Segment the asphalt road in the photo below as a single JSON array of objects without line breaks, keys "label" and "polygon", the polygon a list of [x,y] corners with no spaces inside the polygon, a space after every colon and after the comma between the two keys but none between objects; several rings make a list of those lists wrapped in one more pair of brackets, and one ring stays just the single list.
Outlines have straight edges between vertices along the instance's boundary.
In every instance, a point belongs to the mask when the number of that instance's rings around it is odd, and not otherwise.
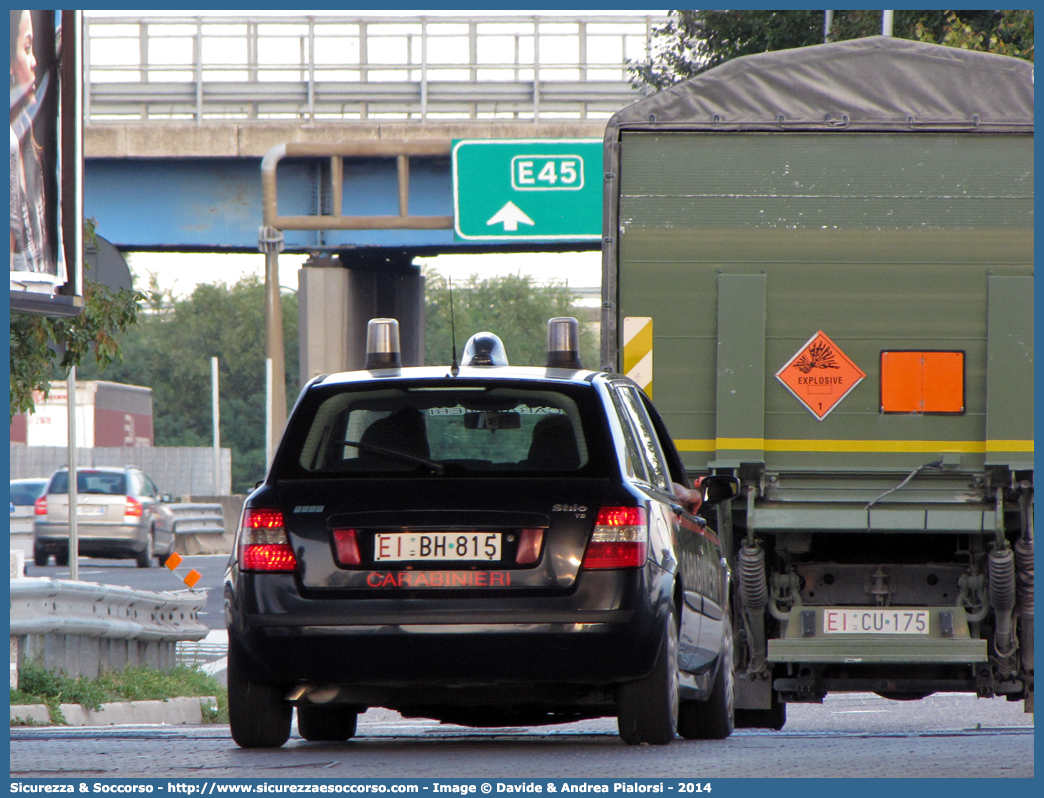
[{"label": "asphalt road", "polygon": [[[276,750],[240,750],[230,738],[227,726],[11,729],[10,777],[185,778],[201,779],[422,777],[449,780],[471,778],[659,777],[707,780],[742,778],[1032,778],[1034,773],[1032,716],[1023,715],[1020,704],[944,693],[916,702],[892,702],[867,694],[829,696],[823,705],[789,705],[787,726],[780,732],[740,730],[724,741],[677,741],[668,746],[625,746],[617,735],[614,718],[548,727],[493,729],[471,729],[420,719],[407,719],[386,710],[370,710],[360,720],[358,736],[347,743],[307,743],[295,733],[286,746]],[[958,781],[947,792],[975,795]],[[714,795],[732,795],[723,783]],[[890,795],[903,786],[889,782]]]},{"label": "asphalt road", "polygon": [[[1024,714],[1020,703],[947,693],[912,702],[893,702],[870,694],[830,695],[822,705],[788,705],[788,723],[782,731],[740,730],[725,742],[677,741],[668,747],[623,746],[612,718],[558,726],[499,729],[469,729],[422,719],[405,719],[389,710],[373,709],[360,718],[359,735],[347,744],[308,744],[295,733],[285,748],[274,751],[242,751],[232,743],[227,726],[11,729],[11,777],[189,777],[193,778],[424,777],[450,778],[513,777],[632,777],[741,778],[747,777],[938,778],[1034,777],[1033,716]],[[79,559],[80,579],[150,590],[186,589],[180,579],[165,568],[137,569],[132,561]],[[223,629],[220,587],[227,555],[186,557],[178,572],[184,574],[192,567],[204,575],[196,588],[210,590],[203,622],[216,629]],[[28,575],[68,578],[68,567],[28,565]]]},{"label": "asphalt road", "polygon": [[[134,560],[115,560],[80,557],[78,563],[78,576],[81,581],[123,586],[146,591],[176,591],[189,589],[181,578],[193,569],[201,573],[202,577],[194,589],[208,591],[207,603],[199,618],[211,629],[224,629],[221,585],[229,555],[187,555],[174,573],[166,567],[154,565],[149,569],[137,568]],[[26,567],[26,575],[30,577],[48,577],[54,579],[69,579],[69,567],[51,565],[40,567],[29,561]]]}]

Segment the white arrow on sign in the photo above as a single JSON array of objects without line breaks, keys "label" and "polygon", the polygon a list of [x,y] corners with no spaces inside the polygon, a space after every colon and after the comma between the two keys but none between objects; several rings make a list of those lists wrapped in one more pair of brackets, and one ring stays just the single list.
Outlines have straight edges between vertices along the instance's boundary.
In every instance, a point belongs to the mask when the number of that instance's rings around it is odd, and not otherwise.
[{"label": "white arrow on sign", "polygon": [[530,225],[535,225],[534,221],[530,218],[512,202],[508,201],[492,218],[487,221],[487,226],[502,223],[505,231],[517,231],[519,223]]}]

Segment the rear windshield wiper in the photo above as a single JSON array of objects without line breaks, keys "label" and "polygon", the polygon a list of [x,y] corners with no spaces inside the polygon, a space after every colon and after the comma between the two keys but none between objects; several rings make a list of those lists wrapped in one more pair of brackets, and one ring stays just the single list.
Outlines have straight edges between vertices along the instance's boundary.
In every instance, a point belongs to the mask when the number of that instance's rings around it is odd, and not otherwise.
[{"label": "rear windshield wiper", "polygon": [[360,450],[397,460],[415,463],[426,466],[436,473],[442,475],[446,468],[440,463],[418,456],[395,450],[364,443],[358,441],[344,440],[341,444],[354,447]]}]

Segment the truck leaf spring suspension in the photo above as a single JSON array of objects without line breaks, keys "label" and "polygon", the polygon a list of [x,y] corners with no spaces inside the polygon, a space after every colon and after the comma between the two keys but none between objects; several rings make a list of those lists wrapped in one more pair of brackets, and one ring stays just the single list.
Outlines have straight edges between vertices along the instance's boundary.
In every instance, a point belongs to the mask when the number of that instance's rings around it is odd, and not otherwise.
[{"label": "truck leaf spring suspension", "polygon": [[998,654],[1002,657],[1010,657],[1015,653],[1016,645],[1013,640],[1012,614],[1016,600],[1015,555],[1011,548],[1000,550],[994,548],[990,553],[988,559],[988,597],[995,614],[995,646]]},{"label": "truck leaf spring suspension", "polygon": [[753,547],[744,545],[739,552],[738,563],[740,590],[744,606],[754,612],[763,611],[768,601],[768,590],[765,563],[765,552],[758,546]]},{"label": "truck leaf spring suspension", "polygon": [[1016,577],[1017,604],[1021,615],[1033,617],[1034,613],[1034,544],[1032,540],[1021,539],[1014,544],[1014,550]]},{"label": "truck leaf spring suspension", "polygon": [[764,551],[757,545],[745,544],[738,553],[739,591],[744,610],[744,623],[747,633],[751,654],[748,671],[752,673],[763,670],[767,660],[767,646],[764,610],[768,601],[768,591]]}]

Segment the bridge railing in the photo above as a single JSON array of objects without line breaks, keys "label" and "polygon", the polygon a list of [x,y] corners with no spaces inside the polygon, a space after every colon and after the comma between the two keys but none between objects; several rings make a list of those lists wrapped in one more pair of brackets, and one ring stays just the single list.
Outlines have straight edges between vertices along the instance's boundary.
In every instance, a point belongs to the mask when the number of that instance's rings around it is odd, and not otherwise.
[{"label": "bridge railing", "polygon": [[144,121],[293,120],[312,122],[327,120],[408,119],[427,121],[466,119],[578,119],[606,117],[641,96],[630,86],[626,63],[646,57],[654,28],[666,21],[661,16],[572,16],[400,17],[85,17],[85,114],[89,123]]}]

